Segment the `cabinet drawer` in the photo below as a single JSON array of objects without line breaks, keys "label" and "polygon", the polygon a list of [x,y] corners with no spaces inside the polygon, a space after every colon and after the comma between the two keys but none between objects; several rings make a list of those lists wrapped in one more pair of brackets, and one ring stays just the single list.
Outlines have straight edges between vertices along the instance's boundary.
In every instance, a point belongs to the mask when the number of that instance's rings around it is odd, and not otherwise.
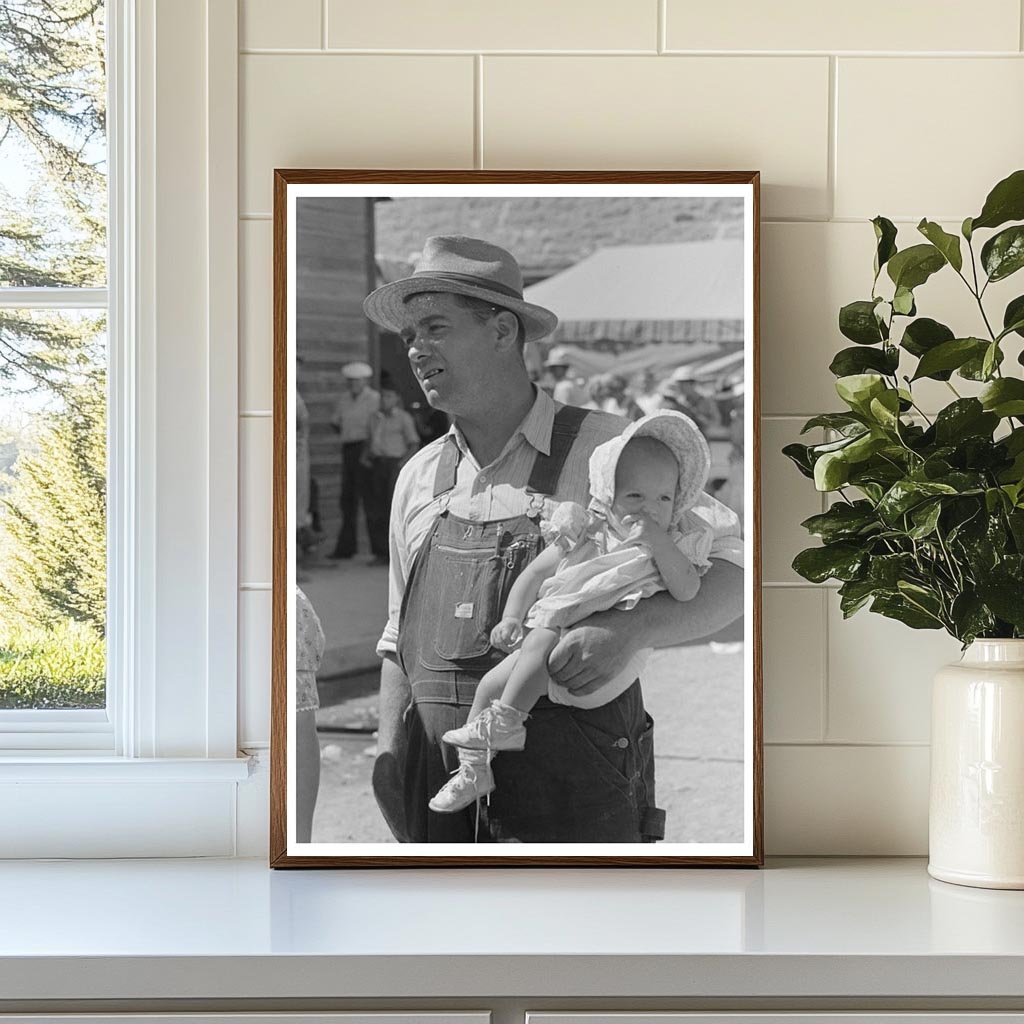
[{"label": "cabinet drawer", "polygon": [[527,1014],[527,1024],[1024,1024],[1024,1014],[995,1012],[977,1013],[959,1011],[946,1013],[934,1011],[926,1013],[850,1012],[715,1013],[699,1012],[695,1013],[651,1012],[643,1013],[611,1012],[607,1013],[531,1012]]},{"label": "cabinet drawer", "polygon": [[0,1024],[490,1024],[490,1012],[439,1011],[429,1012],[359,1012],[309,1013],[270,1012],[266,1013],[175,1013],[153,1014],[71,1014],[7,1015],[0,1013]]}]

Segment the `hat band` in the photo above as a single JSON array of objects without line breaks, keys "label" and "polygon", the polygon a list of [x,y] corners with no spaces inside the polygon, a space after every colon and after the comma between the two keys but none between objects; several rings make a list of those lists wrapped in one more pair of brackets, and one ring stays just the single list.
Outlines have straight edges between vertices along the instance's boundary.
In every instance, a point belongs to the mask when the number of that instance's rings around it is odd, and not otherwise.
[{"label": "hat band", "polygon": [[519,301],[523,301],[522,293],[504,284],[475,276],[453,272],[444,272],[425,270],[414,272],[413,277],[429,277],[446,280],[458,281],[491,291],[497,292]]}]

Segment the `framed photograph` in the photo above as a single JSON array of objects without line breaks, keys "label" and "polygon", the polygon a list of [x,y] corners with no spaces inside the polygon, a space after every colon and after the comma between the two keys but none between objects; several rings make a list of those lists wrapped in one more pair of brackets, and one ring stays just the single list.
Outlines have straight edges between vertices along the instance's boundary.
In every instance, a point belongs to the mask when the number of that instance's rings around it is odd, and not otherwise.
[{"label": "framed photograph", "polygon": [[271,865],[276,867],[761,865],[763,858],[758,396],[759,178],[757,172],[569,172],[277,170],[274,208],[274,403]]}]

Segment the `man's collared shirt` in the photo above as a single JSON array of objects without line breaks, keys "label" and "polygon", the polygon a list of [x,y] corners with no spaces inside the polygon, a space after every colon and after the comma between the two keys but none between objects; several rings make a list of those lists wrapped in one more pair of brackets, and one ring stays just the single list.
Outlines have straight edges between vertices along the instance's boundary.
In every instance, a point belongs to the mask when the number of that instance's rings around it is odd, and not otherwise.
[{"label": "man's collared shirt", "polygon": [[367,386],[356,397],[346,388],[338,398],[331,420],[332,425],[341,428],[341,444],[366,441],[370,438],[370,416],[379,409],[379,393]]},{"label": "man's collared shirt", "polygon": [[375,456],[393,458],[404,458],[410,448],[418,447],[420,439],[411,415],[403,409],[395,408],[389,414],[380,409],[370,416],[370,455]]},{"label": "man's collared shirt", "polygon": [[[448,436],[453,436],[461,452],[454,488],[448,493],[447,508],[453,515],[480,522],[515,517],[531,511],[531,496],[525,491],[537,453],[549,454],[553,419],[559,406],[543,389],[537,389],[533,406],[497,458],[485,468],[478,465],[457,426],[415,454],[402,469],[397,482],[391,512],[390,541],[389,618],[377,647],[378,655],[396,651],[401,604],[413,559],[442,510],[442,500],[433,496],[438,463]],[[584,421],[565,461],[552,502],[573,501],[586,506],[589,501],[589,458],[595,447],[622,433],[629,421],[595,410]],[[739,520],[733,512],[709,496],[704,496],[694,508],[712,527],[716,538],[710,556],[742,564]]]}]

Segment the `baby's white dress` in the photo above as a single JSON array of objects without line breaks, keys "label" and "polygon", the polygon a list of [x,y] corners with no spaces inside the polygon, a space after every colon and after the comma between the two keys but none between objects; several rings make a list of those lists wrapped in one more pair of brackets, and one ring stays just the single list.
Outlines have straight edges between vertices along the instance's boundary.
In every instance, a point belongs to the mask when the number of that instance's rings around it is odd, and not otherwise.
[{"label": "baby's white dress", "polygon": [[[523,625],[528,628],[565,629],[597,612],[614,608],[630,610],[641,600],[667,588],[647,545],[626,541],[628,531],[621,528],[608,513],[592,508],[589,512],[574,502],[558,503],[540,526],[548,544],[558,544],[565,553],[554,575],[543,583]],[[670,538],[702,576],[709,567],[714,535],[711,525],[689,510],[669,530]],[[621,674],[595,694],[575,695],[561,687],[549,685],[549,699],[556,703],[586,708],[604,705],[626,690],[638,676],[653,649],[647,648],[636,652]]]}]

